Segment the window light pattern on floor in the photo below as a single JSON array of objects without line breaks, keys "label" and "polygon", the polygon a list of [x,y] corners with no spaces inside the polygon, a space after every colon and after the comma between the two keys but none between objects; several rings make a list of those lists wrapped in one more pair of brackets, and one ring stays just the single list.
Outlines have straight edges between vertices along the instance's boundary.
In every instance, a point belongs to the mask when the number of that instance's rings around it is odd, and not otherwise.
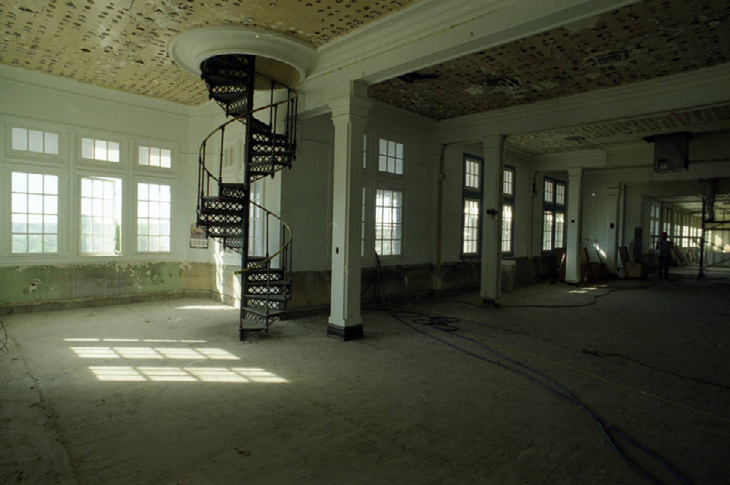
[{"label": "window light pattern on floor", "polygon": [[65,338],[64,341],[71,342],[137,342],[162,343],[206,343],[206,340],[164,339],[142,339],[120,338]]},{"label": "window light pattern on floor", "polygon": [[118,358],[133,359],[161,359],[184,360],[240,360],[240,358],[222,349],[216,348],[198,348],[194,349],[190,348],[142,347],[98,347],[71,347],[71,350],[78,356],[82,358],[110,358],[114,359]]},{"label": "window light pattern on floor", "polygon": [[138,367],[126,366],[90,366],[89,368],[99,381],[121,381],[132,382],[136,381],[213,382],[246,383],[288,383],[286,379],[260,368],[195,367],[162,367],[142,366]]}]

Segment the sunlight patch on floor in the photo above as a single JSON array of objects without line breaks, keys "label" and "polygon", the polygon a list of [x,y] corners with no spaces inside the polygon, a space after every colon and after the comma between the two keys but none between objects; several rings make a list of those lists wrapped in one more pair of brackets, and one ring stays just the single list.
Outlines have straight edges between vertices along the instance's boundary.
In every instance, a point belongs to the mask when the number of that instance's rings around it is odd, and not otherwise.
[{"label": "sunlight patch on floor", "polygon": [[185,360],[240,360],[240,358],[223,349],[217,348],[206,348],[194,349],[190,348],[142,347],[71,347],[71,350],[78,356],[82,358],[99,358],[114,359],[118,358],[133,359],[162,359]]},{"label": "sunlight patch on floor", "polygon": [[89,368],[99,381],[112,381],[135,382],[147,381],[160,382],[216,382],[239,383],[288,383],[289,381],[275,374],[259,368],[195,367],[178,367],[166,366],[162,367],[146,366],[135,367],[131,366],[89,366]]}]

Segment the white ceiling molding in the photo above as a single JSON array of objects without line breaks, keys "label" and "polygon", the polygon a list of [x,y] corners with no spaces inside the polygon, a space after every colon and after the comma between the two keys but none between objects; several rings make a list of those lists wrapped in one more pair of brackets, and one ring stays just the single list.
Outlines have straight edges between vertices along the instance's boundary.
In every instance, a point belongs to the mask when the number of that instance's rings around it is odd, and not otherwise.
[{"label": "white ceiling molding", "polygon": [[607,161],[607,153],[603,150],[585,150],[583,151],[576,151],[541,155],[534,157],[535,169],[541,171],[563,171],[573,167],[594,168],[606,167]]},{"label": "white ceiling molding", "polygon": [[201,62],[213,56],[229,54],[241,54],[261,56],[281,62],[294,68],[299,75],[298,82],[302,82],[308,75],[316,52],[315,48],[303,42],[284,35],[260,29],[241,27],[211,27],[191,30],[183,33],[171,40],[169,47],[169,52],[178,65],[190,73],[200,76],[200,66]]},{"label": "white ceiling molding", "polygon": [[630,85],[607,89],[526,105],[452,119],[439,122],[437,136],[439,143],[450,143],[467,142],[481,139],[486,134],[494,133],[509,134],[528,133],[610,121],[615,121],[677,110],[681,110],[730,102],[730,63],[718,66],[636,83]]},{"label": "white ceiling molding", "polygon": [[[27,88],[35,87],[43,90],[56,92],[71,96],[77,96],[83,98],[90,98],[113,103],[179,116],[185,116],[189,113],[190,107],[173,102],[110,89],[79,82],[74,80],[4,65],[0,65],[0,82],[8,82]],[[3,103],[8,104],[15,102],[15,100],[8,98],[3,99]],[[6,94],[1,88],[0,93]]]},{"label": "white ceiling molding", "polygon": [[640,0],[509,0],[423,0],[333,41],[319,48],[312,78],[347,69],[352,79],[361,79],[370,84],[379,82],[435,64],[540,32],[571,22],[635,3]]}]

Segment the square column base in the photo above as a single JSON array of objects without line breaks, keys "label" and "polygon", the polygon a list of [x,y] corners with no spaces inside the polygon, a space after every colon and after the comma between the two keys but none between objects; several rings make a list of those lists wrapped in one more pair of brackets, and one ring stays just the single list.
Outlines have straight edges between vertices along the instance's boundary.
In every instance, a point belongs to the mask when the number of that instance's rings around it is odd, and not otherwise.
[{"label": "square column base", "polygon": [[344,341],[358,340],[364,336],[362,324],[344,327],[334,325],[329,323],[326,329],[326,336],[329,337]]}]

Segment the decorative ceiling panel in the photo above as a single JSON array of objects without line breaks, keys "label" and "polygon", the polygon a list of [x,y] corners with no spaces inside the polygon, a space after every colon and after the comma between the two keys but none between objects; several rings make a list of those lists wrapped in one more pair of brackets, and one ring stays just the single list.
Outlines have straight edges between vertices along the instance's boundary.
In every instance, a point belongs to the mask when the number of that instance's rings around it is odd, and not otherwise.
[{"label": "decorative ceiling panel", "polygon": [[371,86],[368,94],[373,98],[436,120],[441,120],[588,92],[698,69],[727,62],[730,57],[730,0],[645,0],[632,5],[507,44],[472,54]]},{"label": "decorative ceiling panel", "polygon": [[680,131],[702,132],[730,130],[730,104],[667,114],[639,119],[632,119],[539,132],[513,135],[507,138],[507,146],[522,152],[536,155],[581,150],[600,149],[610,145],[640,141],[645,137],[660,133],[668,133]]},{"label": "decorative ceiling panel", "polygon": [[215,26],[243,26],[260,28],[290,36],[318,46],[419,0],[119,0],[0,0],[0,14],[2,25],[0,32],[0,63],[75,80],[81,82],[194,106],[208,100],[202,81],[178,68],[168,54],[167,47],[169,40],[178,34],[198,27]]}]

